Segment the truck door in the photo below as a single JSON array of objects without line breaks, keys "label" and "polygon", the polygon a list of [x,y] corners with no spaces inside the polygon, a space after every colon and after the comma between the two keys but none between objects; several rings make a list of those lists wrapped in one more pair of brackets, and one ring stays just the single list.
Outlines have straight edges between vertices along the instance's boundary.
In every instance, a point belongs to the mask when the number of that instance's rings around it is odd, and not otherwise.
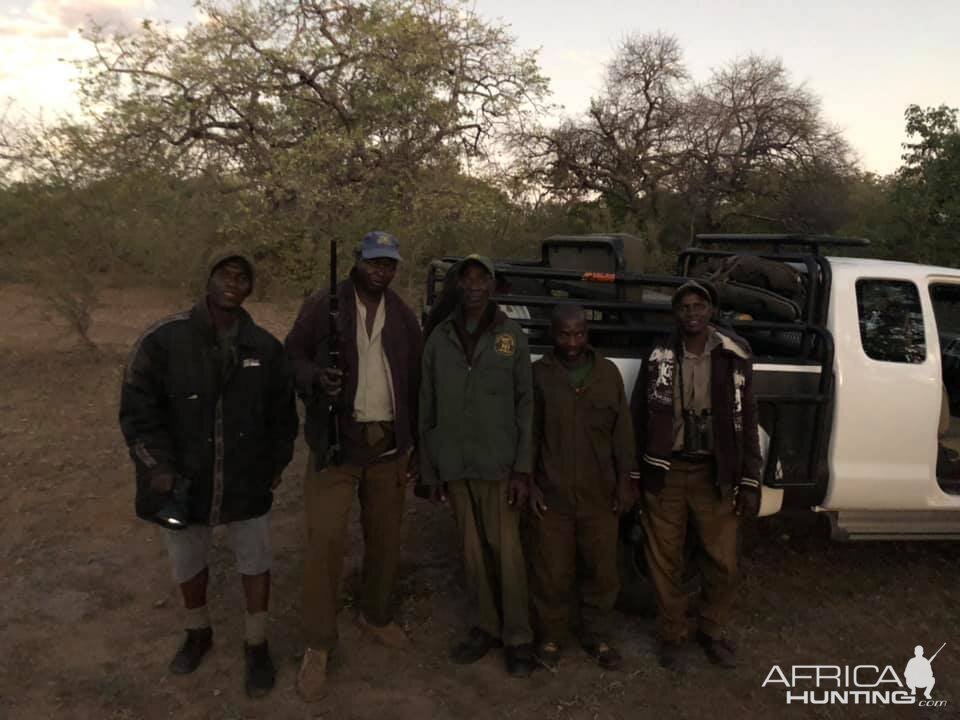
[{"label": "truck door", "polygon": [[834,296],[831,301],[831,323],[836,345],[836,389],[834,423],[830,450],[831,484],[822,506],[831,510],[905,510],[929,508],[942,493],[937,484],[934,464],[942,389],[935,323],[925,282],[918,279],[857,277],[849,271],[835,274]]},{"label": "truck door", "polygon": [[937,329],[936,335],[939,347],[938,358],[941,366],[942,390],[941,412],[938,430],[938,442],[936,468],[938,483],[945,493],[960,496],[960,278],[931,278],[929,282],[929,293]]}]

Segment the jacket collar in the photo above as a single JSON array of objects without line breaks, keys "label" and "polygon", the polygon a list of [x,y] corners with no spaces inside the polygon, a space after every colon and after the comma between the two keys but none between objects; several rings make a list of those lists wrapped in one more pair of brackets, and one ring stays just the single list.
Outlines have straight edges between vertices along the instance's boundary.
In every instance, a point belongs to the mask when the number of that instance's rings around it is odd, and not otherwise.
[{"label": "jacket collar", "polygon": [[[449,335],[453,338],[457,337],[455,323],[461,312],[459,304],[446,318],[437,325],[437,329],[441,328]],[[485,329],[483,334],[494,333],[500,330],[507,319],[506,314],[496,305],[496,310],[492,321]]]},{"label": "jacket collar", "polygon": [[[543,355],[541,361],[544,366],[551,368],[558,368],[566,370],[566,368],[561,361],[552,350],[551,351]],[[585,353],[591,358],[595,368],[599,355],[597,352],[592,346],[588,344],[585,349]]]},{"label": "jacket collar", "polygon": [[713,326],[716,335],[719,336],[721,349],[733,354],[743,360],[748,360],[752,356],[747,342],[731,331],[721,330]]},{"label": "jacket collar", "polygon": [[[591,369],[578,393],[581,393],[596,382],[598,377],[597,369],[598,363],[602,356],[589,344],[584,351],[590,357],[592,364]],[[568,370],[563,364],[553,351],[543,355],[542,362],[554,372],[562,373],[566,378]]]},{"label": "jacket collar", "polygon": [[[715,325],[711,324],[711,326],[720,343],[717,350],[730,353],[743,360],[749,360],[752,356],[749,345],[746,341],[731,330],[725,328],[721,329]],[[682,344],[679,334],[675,332],[669,342],[672,349],[681,348]]]},{"label": "jacket collar", "polygon": [[[216,329],[213,324],[205,297],[195,304],[190,313],[190,321],[194,329],[210,344],[216,344],[218,339]],[[255,345],[252,332],[254,325],[252,318],[243,307],[237,309],[237,346],[251,347]]]},{"label": "jacket collar", "polygon": [[[339,306],[340,315],[349,310],[354,317],[356,313],[356,306],[357,294],[355,278],[355,268],[350,271],[349,276],[337,285],[337,295],[340,307]],[[386,322],[389,322],[389,316],[391,308],[396,302],[400,301],[398,295],[390,288],[388,287],[383,290],[383,298],[384,310],[387,315]]]}]

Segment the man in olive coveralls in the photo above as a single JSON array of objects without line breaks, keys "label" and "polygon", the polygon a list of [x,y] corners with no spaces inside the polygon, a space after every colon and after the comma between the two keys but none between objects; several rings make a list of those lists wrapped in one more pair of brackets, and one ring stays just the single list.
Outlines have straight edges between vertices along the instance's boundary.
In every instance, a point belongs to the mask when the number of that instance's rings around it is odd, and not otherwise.
[{"label": "man in olive coveralls", "polygon": [[619,591],[617,552],[619,513],[628,511],[635,501],[635,453],[633,427],[622,379],[616,366],[588,345],[588,328],[584,309],[577,305],[559,305],[554,312],[551,327],[554,349],[534,364],[534,441],[535,471],[529,504],[533,515],[529,537],[532,594],[537,621],[538,639],[537,655],[541,662],[552,668],[559,662],[561,644],[573,619],[582,645],[606,669],[617,669],[623,660],[611,643],[613,607]]}]

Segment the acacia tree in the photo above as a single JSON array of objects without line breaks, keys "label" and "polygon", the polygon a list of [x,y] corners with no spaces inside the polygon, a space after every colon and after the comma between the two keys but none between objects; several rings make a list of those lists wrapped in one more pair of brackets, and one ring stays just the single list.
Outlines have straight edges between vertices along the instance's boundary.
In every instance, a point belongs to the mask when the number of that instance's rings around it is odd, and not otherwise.
[{"label": "acacia tree", "polygon": [[653,253],[659,252],[661,214],[658,200],[668,186],[667,180],[677,172],[684,152],[680,122],[684,112],[684,88],[688,78],[677,40],[667,34],[631,36],[623,42],[615,58],[607,67],[603,93],[592,99],[584,118],[566,120],[556,129],[536,128],[520,136],[515,143],[531,177],[559,197],[571,200],[600,194],[610,203],[621,207],[638,225],[644,224]]},{"label": "acacia tree", "polygon": [[730,216],[740,216],[787,225],[787,229],[803,230],[805,225],[816,224],[817,218],[786,214],[774,218],[755,216],[750,209],[773,200],[782,207],[800,208],[789,196],[793,193],[809,193],[809,182],[834,175],[846,175],[849,169],[849,149],[841,135],[822,120],[818,99],[803,86],[793,84],[780,60],[750,56],[732,62],[714,72],[708,82],[692,90],[685,104],[684,127],[685,163],[675,179],[675,190],[682,194],[689,212],[707,230],[719,230]]},{"label": "acacia tree", "polygon": [[676,38],[658,33],[627,38],[608,67],[604,89],[583,118],[568,120],[556,129],[538,129],[525,137],[528,173],[560,196],[582,198],[597,195],[625,211],[628,226],[645,232],[650,251],[655,255],[661,251],[667,226],[677,222],[679,204],[688,219],[682,235],[721,227],[729,217],[749,215],[758,203],[791,192],[793,178],[810,175],[811,168],[835,167],[838,172],[847,166],[848,149],[841,137],[824,123],[816,98],[802,86],[793,84],[781,62],[754,56],[736,60],[714,71],[707,81],[698,85],[688,76]]},{"label": "acacia tree", "polygon": [[382,202],[384,185],[390,185],[401,212],[414,212],[422,174],[455,171],[465,158],[484,158],[490,153],[503,129],[535,110],[547,89],[533,53],[518,53],[503,27],[482,22],[461,3],[448,0],[241,0],[226,4],[203,0],[197,4],[206,19],[182,32],[147,22],[135,34],[108,36],[94,28],[89,35],[97,54],[86,66],[81,91],[98,157],[84,166],[91,175],[147,165],[184,177],[213,173],[222,178],[224,189],[243,194],[247,213],[234,219],[234,227],[252,236],[278,238],[299,256],[307,233],[318,244],[368,201],[371,188]]}]

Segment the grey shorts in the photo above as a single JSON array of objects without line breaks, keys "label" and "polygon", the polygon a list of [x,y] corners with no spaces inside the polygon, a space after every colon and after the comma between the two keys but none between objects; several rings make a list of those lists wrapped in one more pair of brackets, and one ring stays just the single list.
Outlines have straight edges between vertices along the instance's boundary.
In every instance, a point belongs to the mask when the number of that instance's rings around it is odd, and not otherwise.
[{"label": "grey shorts", "polygon": [[[271,569],[272,551],[270,541],[269,512],[259,517],[222,525],[226,530],[235,557],[238,573],[245,575],[259,575]],[[209,553],[212,543],[213,528],[205,525],[190,525],[186,529],[175,531],[167,529],[164,533],[175,581],[179,584],[187,581],[207,567]]]}]

